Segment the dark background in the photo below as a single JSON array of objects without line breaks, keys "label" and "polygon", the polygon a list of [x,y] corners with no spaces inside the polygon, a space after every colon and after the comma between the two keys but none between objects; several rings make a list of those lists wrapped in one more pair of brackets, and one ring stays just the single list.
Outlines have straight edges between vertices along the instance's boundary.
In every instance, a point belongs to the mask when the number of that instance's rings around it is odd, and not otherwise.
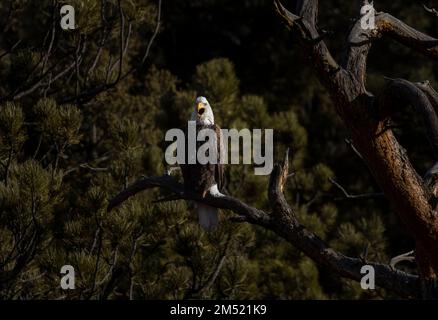
[{"label": "dark background", "polygon": [[[364,200],[349,200],[328,179],[334,179],[352,194],[381,193],[365,165],[345,141],[350,136],[335,112],[335,107],[313,72],[311,64],[292,35],[276,14],[271,0],[248,0],[162,1],[160,30],[144,64],[138,65],[156,26],[157,0],[122,1],[125,37],[130,23],[132,30],[122,65],[123,73],[135,68],[135,72],[119,79],[120,22],[118,1],[107,1],[104,10],[100,1],[70,1],[76,9],[78,30],[67,32],[59,29],[57,8],[64,3],[48,1],[3,1],[0,5],[1,26],[0,47],[0,153],[1,157],[0,212],[0,297],[6,299],[168,299],[203,298],[234,299],[376,299],[395,298],[393,294],[381,290],[363,291],[358,284],[340,278],[317,265],[279,237],[262,228],[230,222],[231,212],[221,212],[221,227],[213,233],[205,233],[198,225],[190,204],[183,201],[153,202],[165,195],[155,190],[139,194],[110,213],[106,212],[107,200],[143,174],[158,175],[164,172],[164,134],[168,128],[185,126],[196,95],[205,95],[211,103],[217,123],[224,128],[274,128],[275,160],[279,162],[286,147],[291,149],[291,165],[296,174],[286,188],[288,202],[296,207],[301,221],[336,249],[352,257],[366,254],[370,260],[387,263],[391,257],[414,249],[413,241],[385,199],[379,196]],[[430,80],[435,87],[437,69],[433,63],[388,39],[380,39],[372,49],[368,65],[368,90],[376,95],[383,89],[386,77],[419,81]],[[423,134],[421,118],[409,108],[394,118],[394,130],[418,171],[423,174],[435,160]],[[319,27],[329,32],[326,40],[335,57],[339,60],[350,26],[359,13],[357,3],[340,1],[321,1]],[[227,169],[228,190],[232,195],[256,207],[267,209],[267,177],[253,176],[253,167],[240,165]],[[388,12],[423,32],[433,35],[437,33],[437,18],[426,12],[419,2],[375,1],[376,10]],[[60,267],[70,263],[76,270],[76,290],[64,291],[59,288]],[[416,273],[415,263],[401,263],[398,268]],[[219,266],[219,272],[212,284],[209,280]],[[100,45],[106,36],[102,51],[96,60]],[[292,8],[294,1],[284,1],[285,6]],[[81,63],[69,69],[79,56]],[[436,2],[428,1],[427,6],[436,7]]]}]

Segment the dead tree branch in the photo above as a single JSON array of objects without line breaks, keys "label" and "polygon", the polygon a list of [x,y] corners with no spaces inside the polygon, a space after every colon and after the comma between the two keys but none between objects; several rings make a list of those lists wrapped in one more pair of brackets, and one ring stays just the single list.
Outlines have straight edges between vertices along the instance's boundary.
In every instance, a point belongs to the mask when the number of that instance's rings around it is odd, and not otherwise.
[{"label": "dead tree branch", "polygon": [[438,11],[434,8],[429,8],[425,5],[423,3],[423,8],[429,13],[433,15],[434,17],[438,17]]},{"label": "dead tree branch", "polygon": [[403,261],[407,261],[411,262],[415,261],[415,257],[413,256],[414,252],[415,251],[412,251],[405,253],[392,258],[389,263],[392,268],[395,269],[396,264],[397,264]]},{"label": "dead tree branch", "polygon": [[396,212],[416,241],[417,247],[429,249],[416,251],[425,256],[416,260],[421,270],[430,270],[420,275],[424,278],[435,278],[438,273],[438,234],[438,216],[435,211],[435,205],[431,198],[430,190],[411,164],[405,150],[398,142],[391,129],[387,127],[387,121],[392,115],[396,106],[395,101],[405,100],[403,105],[410,104],[420,111],[426,121],[427,132],[435,150],[437,127],[435,107],[436,99],[430,99],[432,92],[426,93],[417,86],[407,81],[396,80],[384,91],[385,99],[377,98],[366,89],[366,70],[368,53],[375,40],[381,38],[393,40],[432,59],[438,59],[438,40],[411,27],[389,14],[380,12],[376,14],[375,28],[365,30],[361,28],[360,18],[358,18],[349,33],[344,56],[340,64],[334,60],[322,38],[318,34],[317,20],[318,0],[297,0],[295,10],[291,12],[281,5],[279,0],[273,0],[279,15],[299,39],[302,51],[308,57],[320,80],[330,94],[340,116],[350,131],[358,151],[363,157],[374,178]]},{"label": "dead tree branch", "polygon": [[[283,191],[288,175],[288,157],[286,156],[284,162],[275,166],[271,174],[268,193],[272,211],[268,212],[255,208],[237,199],[230,196],[215,197],[208,195],[204,198],[184,189],[182,185],[167,175],[159,177],[143,177],[135,183],[112,198],[109,203],[108,210],[112,210],[132,196],[144,190],[155,188],[159,188],[169,191],[182,199],[198,201],[219,208],[229,210],[243,217],[250,223],[262,226],[275,232],[304,253],[317,263],[325,266],[339,276],[358,281],[362,278],[360,271],[364,263],[362,259],[349,257],[342,254],[329,247],[325,242],[299,222],[294,209],[287,202],[284,196]],[[420,298],[420,277],[392,269],[389,265],[371,262],[366,263],[373,266],[376,272],[376,283],[381,287],[392,291],[404,297]]]},{"label": "dead tree branch", "polygon": [[[403,111],[400,107],[407,106],[411,106],[422,116],[426,129],[426,134],[432,147],[432,149],[435,154],[436,160],[438,160],[438,116],[426,92],[427,89],[421,90],[420,86],[403,79],[392,79],[389,83],[379,98],[381,99],[379,108],[379,112],[385,116],[389,116],[397,112]],[[429,91],[431,95],[435,91]]]},{"label": "dead tree branch", "polygon": [[329,181],[344,194],[344,198],[336,198],[335,200],[351,199],[356,200],[364,200],[380,198],[384,197],[384,193],[374,193],[354,194],[350,194],[344,187],[334,180],[335,179],[330,178]]}]

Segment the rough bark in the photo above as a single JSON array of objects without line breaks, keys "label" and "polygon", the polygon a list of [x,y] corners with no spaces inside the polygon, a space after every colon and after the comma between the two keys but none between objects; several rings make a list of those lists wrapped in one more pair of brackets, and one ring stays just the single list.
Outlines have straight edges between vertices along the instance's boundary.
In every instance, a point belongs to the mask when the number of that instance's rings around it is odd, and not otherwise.
[{"label": "rough bark", "polygon": [[295,246],[317,263],[325,266],[334,273],[342,277],[358,281],[362,278],[361,269],[364,265],[374,266],[376,285],[396,293],[402,297],[409,298],[422,298],[422,284],[418,276],[410,274],[394,269],[389,265],[377,263],[347,256],[331,248],[319,237],[300,223],[293,208],[288,204],[284,196],[283,191],[288,173],[288,160],[287,155],[284,162],[275,166],[271,174],[268,193],[272,211],[266,212],[251,206],[237,199],[230,196],[215,197],[208,195],[203,198],[199,195],[185,190],[182,184],[178,183],[171,177],[167,175],[159,177],[142,177],[135,183],[112,198],[108,206],[108,210],[112,210],[130,197],[143,190],[158,187],[172,192],[177,198],[201,202],[218,208],[230,210],[238,215],[236,221],[244,221],[259,225],[271,230]]},{"label": "rough bark", "polygon": [[345,55],[341,63],[336,62],[324,41],[324,34],[320,34],[317,27],[318,0],[297,0],[295,8],[291,13],[278,0],[274,0],[277,12],[299,40],[303,51],[316,71],[318,77],[330,94],[340,116],[350,130],[354,143],[386,197],[417,243],[416,260],[418,265],[419,276],[404,273],[385,265],[346,256],[330,248],[323,240],[300,224],[293,209],[284,198],[283,189],[288,172],[286,159],[282,165],[276,165],[271,175],[269,195],[272,212],[268,213],[250,206],[239,200],[229,196],[204,198],[184,191],[183,187],[169,176],[144,178],[114,197],[107,208],[110,210],[137,192],[154,187],[167,189],[181,199],[195,200],[216,207],[233,211],[239,215],[235,220],[254,223],[274,231],[292,244],[316,262],[327,267],[340,276],[355,280],[361,280],[360,268],[365,264],[372,265],[376,273],[376,284],[407,298],[438,298],[436,279],[438,267],[438,215],[436,211],[438,183],[438,164],[434,165],[423,178],[414,169],[405,151],[387,125],[388,120],[397,112],[402,112],[405,107],[412,106],[422,114],[428,138],[431,142],[433,151],[438,150],[438,95],[427,82],[415,83],[400,79],[391,80],[378,97],[366,90],[366,75],[367,57],[374,40],[384,37],[392,39],[419,52],[432,59],[438,59],[438,40],[418,31],[385,12],[376,15],[376,29],[365,31],[361,29],[359,20],[352,26],[346,45]]},{"label": "rough bark", "polygon": [[[275,1],[277,11],[298,37],[309,58],[316,69],[319,78],[332,96],[338,112],[351,132],[355,145],[361,153],[379,185],[397,213],[416,241],[418,247],[425,249],[416,254],[423,256],[417,260],[423,278],[435,278],[438,270],[438,219],[431,190],[412,166],[406,153],[386,124],[388,119],[406,105],[411,105],[419,110],[423,117],[428,136],[434,151],[436,150],[438,126],[436,111],[436,96],[430,87],[399,79],[391,82],[378,99],[366,89],[366,75],[367,57],[374,40],[382,37],[392,39],[423,54],[428,58],[438,59],[438,40],[420,32],[387,13],[376,13],[376,28],[372,30],[362,30],[359,19],[352,27],[346,45],[346,50],[343,61],[335,71],[322,67],[331,55],[316,30],[318,0],[298,1],[295,11],[291,13],[277,0]],[[309,44],[314,39],[318,39],[318,44]],[[330,65],[339,65],[331,59]]]}]

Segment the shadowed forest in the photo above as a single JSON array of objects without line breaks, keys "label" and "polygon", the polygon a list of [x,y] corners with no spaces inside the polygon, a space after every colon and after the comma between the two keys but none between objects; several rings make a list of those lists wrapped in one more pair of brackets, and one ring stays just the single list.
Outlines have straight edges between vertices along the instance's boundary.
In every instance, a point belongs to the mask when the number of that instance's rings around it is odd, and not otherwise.
[{"label": "shadowed forest", "polygon": [[[289,176],[282,190],[297,219],[330,247],[346,256],[386,265],[396,256],[413,251],[412,257],[391,267],[426,281],[437,279],[433,265],[428,273],[416,259],[419,240],[409,228],[409,221],[398,216],[393,194],[375,177],[386,175],[368,163],[367,149],[357,147],[346,117],[327,88],[326,80],[321,80],[303,44],[279,14],[273,0],[193,0],[189,1],[145,0],[75,0],[67,1],[3,0],[0,8],[0,299],[390,299],[419,297],[376,284],[376,290],[363,290],[355,277],[340,273],[293,245],[295,239],[262,224],[241,219],[231,210],[221,209],[219,228],[209,233],[200,227],[190,201],[172,200],[170,192],[160,189],[144,190],[108,212],[107,207],[112,198],[142,176],[162,176],[166,170],[164,155],[167,144],[164,139],[167,129],[185,127],[197,96],[206,96],[213,109],[216,123],[223,128],[274,128],[274,162],[281,162],[289,148]],[[431,87],[438,88],[436,61],[394,39],[382,37],[374,42],[368,56],[366,89],[378,96],[393,79],[405,79],[413,83],[429,81]],[[400,98],[385,125],[394,135],[419,176],[424,176],[436,161],[433,130],[423,113],[411,100]],[[345,55],[346,39],[360,13],[358,1],[334,0],[319,2],[318,31],[337,62]],[[269,176],[255,176],[253,165],[228,165],[226,169],[227,190],[230,195],[255,208],[270,212]],[[438,15],[417,2],[374,0],[376,11],[387,12],[415,29],[431,36],[438,36]],[[77,30],[63,31],[59,24],[59,7],[67,3],[75,7]],[[74,291],[60,288],[61,268],[64,264],[74,266],[76,277]],[[300,1],[283,0],[282,4],[291,11]],[[424,1],[427,8],[438,8],[438,1]],[[182,176],[175,172],[172,177],[181,182]],[[421,248],[429,251],[426,239]],[[363,110],[357,107],[357,118]]]}]

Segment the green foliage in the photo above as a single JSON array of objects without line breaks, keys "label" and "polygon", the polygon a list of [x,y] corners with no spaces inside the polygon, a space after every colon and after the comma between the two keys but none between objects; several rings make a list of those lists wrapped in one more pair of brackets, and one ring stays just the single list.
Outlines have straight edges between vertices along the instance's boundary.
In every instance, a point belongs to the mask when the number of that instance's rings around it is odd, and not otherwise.
[{"label": "green foliage", "polygon": [[[288,198],[301,197],[295,204],[302,222],[322,237],[330,239],[336,227],[338,210],[334,204],[318,202],[311,206],[307,203],[315,196],[315,190],[326,193],[332,187],[327,179],[333,176],[332,170],[322,163],[306,168],[308,136],[295,111],[269,114],[267,104],[260,95],[240,95],[237,78],[230,62],[224,58],[198,65],[194,82],[185,89],[177,88],[178,80],[168,71],[152,68],[145,78],[147,93],[140,95],[129,94],[120,87],[114,94],[107,94],[102,101],[108,108],[102,110],[99,118],[85,118],[76,106],[60,106],[52,99],[39,99],[30,113],[35,122],[34,129],[42,138],[48,164],[44,167],[34,160],[11,166],[9,183],[2,186],[1,197],[9,200],[2,202],[3,221],[8,235],[7,221],[31,221],[32,215],[28,210],[36,202],[38,215],[36,225],[45,225],[44,236],[40,243],[46,243],[45,248],[31,262],[26,273],[30,278],[34,273],[43,275],[25,294],[43,294],[38,289],[54,287],[46,296],[53,297],[64,294],[57,287],[55,281],[62,264],[70,264],[77,267],[77,289],[67,294],[67,298],[179,298],[217,298],[240,299],[273,297],[283,299],[325,299],[329,297],[318,282],[318,269],[310,260],[276,236],[248,225],[235,224],[228,221],[229,213],[222,211],[220,229],[208,234],[200,228],[191,208],[181,201],[157,204],[151,202],[159,195],[155,192],[142,193],[108,213],[105,209],[109,197],[146,171],[160,172],[163,151],[160,147],[165,126],[174,122],[173,116],[165,111],[170,105],[183,126],[190,113],[194,91],[202,91],[221,98],[212,106],[219,118],[227,119],[222,110],[229,111],[228,121],[232,126],[267,127],[276,127],[275,146],[277,155],[281,156],[285,146],[290,147],[293,167],[296,174],[287,191]],[[258,207],[267,208],[267,177],[253,175],[249,166],[230,166],[228,188],[230,193]],[[375,219],[373,225],[362,219],[356,228],[353,224],[341,224],[334,246],[352,254],[358,254],[357,247],[372,237],[377,252],[381,251],[381,221]],[[104,167],[88,164],[77,169],[80,175],[63,174],[56,166],[67,172],[77,163],[77,155],[70,150],[76,144],[88,143],[86,128],[93,126],[100,144],[95,152],[110,155]],[[20,139],[21,146],[26,136],[23,132],[23,114],[20,108],[8,103],[0,114],[5,134],[2,141],[9,141],[8,136]],[[51,152],[51,144],[65,147]],[[240,101],[241,108],[234,111],[236,101]],[[59,155],[72,153],[72,160]],[[54,192],[63,197],[52,198]],[[151,109],[144,115],[144,106]]]},{"label": "green foliage", "polygon": [[[149,190],[138,194],[110,212],[105,209],[111,197],[142,175],[161,175],[164,171],[164,136],[167,129],[186,126],[197,94],[206,96],[212,105],[217,123],[224,128],[274,128],[274,159],[279,162],[289,148],[292,175],[286,184],[285,195],[303,224],[342,253],[357,257],[367,252],[367,259],[386,263],[392,253],[411,249],[401,228],[386,205],[374,200],[366,203],[335,200],[343,195],[330,183],[329,177],[345,183],[351,193],[375,191],[368,173],[344,143],[347,134],[335,113],[335,108],[300,55],[289,47],[290,37],[275,16],[264,15],[272,8],[272,1],[223,1],[211,0],[172,3],[163,8],[162,39],[155,43],[146,65],[113,87],[109,85],[117,78],[120,28],[117,1],[107,1],[105,16],[109,24],[106,47],[101,51],[98,64],[89,73],[70,71],[57,82],[45,83],[32,94],[0,106],[0,276],[0,299],[267,299],[344,299],[392,297],[381,291],[365,294],[356,283],[343,280],[316,264],[280,237],[260,227],[230,222],[231,212],[220,210],[220,228],[208,234],[199,227],[192,203],[181,201],[154,201],[169,196],[165,191]],[[51,65],[42,66],[44,55],[29,49],[44,42],[45,29],[51,1],[34,2],[16,0],[17,10],[8,29],[8,40],[22,39],[26,45],[0,59],[0,96],[13,101],[14,90],[26,88]],[[93,66],[103,35],[95,30],[102,21],[99,1],[78,1],[71,2],[77,9],[79,31],[57,33],[55,47],[63,49],[51,52],[54,69],[67,70],[73,60],[64,58],[63,52],[68,52],[84,39],[88,39],[86,54],[81,59],[81,66]],[[121,1],[126,24],[132,23],[129,47],[124,55],[122,71],[130,70],[139,60],[155,27],[157,8],[154,0]],[[270,210],[267,198],[268,177],[254,175],[250,164],[227,167],[227,192],[255,207]],[[390,74],[405,72],[406,58],[387,61],[400,48],[391,46],[378,51],[371,61]],[[430,161],[424,147],[416,145],[406,132],[416,134],[419,125],[400,133],[414,154],[415,164],[425,168]],[[61,267],[69,263],[76,269],[76,290],[64,291],[59,285]],[[328,3],[323,2],[321,12],[330,29],[346,31],[341,13],[326,15]],[[103,83],[110,87],[90,101],[83,102],[75,94]],[[388,6],[427,29],[434,27],[431,22],[413,17],[408,9],[384,1]],[[409,76],[434,79],[434,71],[428,64],[423,68],[416,66]],[[379,73],[371,68],[368,80],[371,89],[384,83]],[[350,2],[338,1],[343,13],[353,14]],[[0,15],[7,15],[8,1],[0,3]],[[0,46],[6,53],[13,45],[1,39]],[[20,11],[24,14],[35,19],[20,19]],[[333,38],[335,48],[341,40]]]},{"label": "green foliage", "polygon": [[24,117],[22,109],[14,103],[7,102],[5,105],[0,107],[0,129],[1,137],[0,135],[1,142],[2,152],[17,152],[22,146],[22,145],[26,139],[26,134],[24,126]]},{"label": "green foliage", "polygon": [[55,100],[49,99],[41,99],[36,105],[34,109],[38,123],[37,130],[46,138],[53,143],[60,145],[71,145],[79,143],[80,137],[78,133],[82,122],[82,116],[80,111],[76,106],[68,105],[58,106]]}]

